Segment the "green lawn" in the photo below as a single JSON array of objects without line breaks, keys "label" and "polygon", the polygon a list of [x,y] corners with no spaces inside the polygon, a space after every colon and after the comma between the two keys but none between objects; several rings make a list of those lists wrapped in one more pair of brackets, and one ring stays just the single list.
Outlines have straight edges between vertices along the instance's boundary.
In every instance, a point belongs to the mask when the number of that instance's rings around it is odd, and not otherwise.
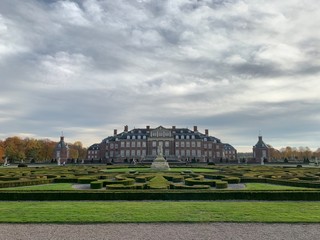
[{"label": "green lawn", "polygon": [[[156,172],[149,168],[108,168],[110,169],[101,170],[101,171],[109,173],[113,172],[117,172],[122,173],[128,172],[131,170],[135,170],[138,172]],[[204,168],[191,168],[185,167],[187,168],[172,168],[169,170],[163,172],[174,172],[191,171],[199,173],[200,172],[207,172],[205,173],[212,172],[210,173],[217,172],[217,170],[216,169]]]},{"label": "green lawn", "polygon": [[84,202],[63,201],[59,202],[1,202],[0,207],[0,223],[97,223],[110,222],[114,223],[127,222],[263,222],[312,223],[320,223],[320,206],[319,202],[261,202],[257,201],[247,202],[238,201],[216,202],[196,201],[198,202],[186,201],[174,202],[160,201],[130,202],[126,201],[120,202],[98,202],[86,201]]},{"label": "green lawn", "polygon": [[296,187],[290,186],[278,185],[262,183],[245,183],[246,187],[242,190],[317,190],[319,189],[310,188]]}]

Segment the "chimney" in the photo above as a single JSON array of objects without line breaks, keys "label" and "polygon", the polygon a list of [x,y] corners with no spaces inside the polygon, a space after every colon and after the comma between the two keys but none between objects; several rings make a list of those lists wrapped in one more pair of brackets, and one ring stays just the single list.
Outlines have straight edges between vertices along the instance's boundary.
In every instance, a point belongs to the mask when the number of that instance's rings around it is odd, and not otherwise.
[{"label": "chimney", "polygon": [[150,130],[150,126],[148,126],[150,125],[146,126],[146,130]]},{"label": "chimney", "polygon": [[259,136],[259,142],[262,142],[262,136]]},{"label": "chimney", "polygon": [[209,130],[207,129],[205,129],[205,135],[208,136],[209,134]]},{"label": "chimney", "polygon": [[61,136],[60,138],[60,142],[63,142],[64,140],[64,136]]},{"label": "chimney", "polygon": [[197,126],[194,126],[193,129],[194,133],[195,132],[199,131],[197,130]]},{"label": "chimney", "polygon": [[176,130],[176,126],[172,126],[172,131],[175,131]]},{"label": "chimney", "polygon": [[117,134],[117,129],[114,129],[114,136],[118,135]]},{"label": "chimney", "polygon": [[128,125],[125,125],[124,128],[124,132],[128,132]]}]

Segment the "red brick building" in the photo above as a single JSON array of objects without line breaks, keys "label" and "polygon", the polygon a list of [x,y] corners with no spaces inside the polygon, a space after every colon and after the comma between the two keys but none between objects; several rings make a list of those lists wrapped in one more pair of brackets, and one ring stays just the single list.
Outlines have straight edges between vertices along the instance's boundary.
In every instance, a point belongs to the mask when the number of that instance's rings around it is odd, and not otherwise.
[{"label": "red brick building", "polygon": [[92,145],[88,148],[87,153],[87,159],[92,160],[99,160],[101,159],[100,152],[100,144],[96,143]]},{"label": "red brick building", "polygon": [[193,126],[193,130],[186,128],[178,128],[174,126],[167,128],[160,126],[156,128],[150,128],[150,126],[146,126],[145,128],[136,128],[129,130],[128,126],[124,126],[124,131],[118,134],[116,128],[114,131],[114,135],[103,139],[99,146],[99,150],[93,149],[96,144],[92,145],[88,150],[88,159],[91,155],[93,151],[99,151],[99,158],[104,162],[129,162],[133,160],[140,161],[151,161],[156,158],[158,146],[161,144],[163,147],[163,154],[167,161],[178,161],[201,162],[218,162],[226,156],[230,159],[237,159],[236,150],[230,145],[233,148],[228,148],[228,154],[225,153],[225,144],[219,139],[210,135],[207,128],[204,133],[199,132],[197,126]]},{"label": "red brick building", "polygon": [[253,157],[255,161],[260,162],[261,162],[263,158],[263,161],[266,162],[270,161],[271,157],[271,151],[272,147],[264,142],[262,139],[262,136],[260,136],[259,135],[257,144],[253,146]]}]

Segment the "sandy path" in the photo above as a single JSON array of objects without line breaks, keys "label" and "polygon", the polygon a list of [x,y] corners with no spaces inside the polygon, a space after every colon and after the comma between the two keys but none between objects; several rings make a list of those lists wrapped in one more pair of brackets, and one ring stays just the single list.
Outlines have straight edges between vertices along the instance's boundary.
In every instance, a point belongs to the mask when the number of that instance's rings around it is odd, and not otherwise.
[{"label": "sandy path", "polygon": [[316,240],[320,239],[320,224],[271,224],[249,223],[242,224],[234,223],[214,223],[194,224],[161,223],[157,224],[87,224],[83,225],[73,224],[65,224],[61,225],[57,224],[0,224],[0,240],[18,240],[22,239],[39,240],[60,240],[64,239],[73,240],[90,240],[95,239],[122,240],[152,240],[150,239],[161,240],[163,239],[168,240],[206,240],[210,239],[219,240],[303,240]]}]

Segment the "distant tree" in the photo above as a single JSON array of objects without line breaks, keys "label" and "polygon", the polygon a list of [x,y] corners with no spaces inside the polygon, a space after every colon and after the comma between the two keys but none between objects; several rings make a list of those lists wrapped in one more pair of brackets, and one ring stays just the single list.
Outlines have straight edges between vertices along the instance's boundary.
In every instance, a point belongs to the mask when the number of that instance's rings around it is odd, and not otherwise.
[{"label": "distant tree", "polygon": [[32,161],[30,160],[38,161],[40,159],[40,155],[41,145],[39,141],[40,140],[26,138],[25,140],[24,138],[25,148],[25,155],[27,160]]},{"label": "distant tree", "polygon": [[5,154],[8,158],[9,160],[14,161],[20,161],[24,159],[25,159],[25,145],[22,139],[16,136],[12,137],[10,137],[5,140]]},{"label": "distant tree", "polygon": [[0,140],[0,163],[3,163],[4,161],[3,156],[4,158],[5,152],[4,142]]}]

